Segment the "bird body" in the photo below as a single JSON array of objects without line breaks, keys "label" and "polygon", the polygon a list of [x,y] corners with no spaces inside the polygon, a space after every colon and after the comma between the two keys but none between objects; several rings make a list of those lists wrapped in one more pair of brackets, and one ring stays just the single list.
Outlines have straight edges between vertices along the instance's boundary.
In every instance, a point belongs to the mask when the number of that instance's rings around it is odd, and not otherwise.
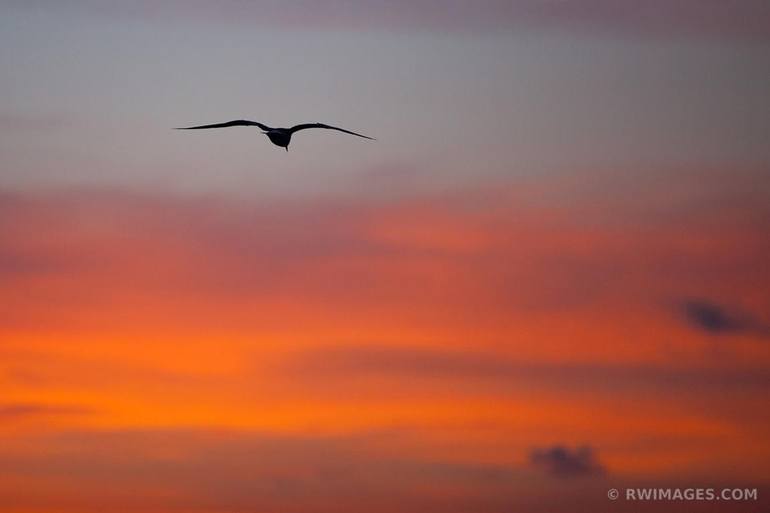
[{"label": "bird body", "polygon": [[296,125],[289,128],[274,128],[258,122],[246,120],[235,120],[227,122],[214,124],[177,128],[186,130],[195,129],[223,128],[235,126],[255,126],[261,129],[263,134],[267,135],[270,141],[277,146],[285,148],[287,152],[293,134],[298,131],[311,128],[318,128],[335,130],[363,138],[373,140],[373,138],[357,133],[340,128],[320,123],[311,123]]},{"label": "bird body", "polygon": [[291,139],[291,134],[281,130],[274,130],[270,131],[263,132],[269,139],[272,143],[280,147],[284,147],[288,152],[288,147],[290,143]]}]

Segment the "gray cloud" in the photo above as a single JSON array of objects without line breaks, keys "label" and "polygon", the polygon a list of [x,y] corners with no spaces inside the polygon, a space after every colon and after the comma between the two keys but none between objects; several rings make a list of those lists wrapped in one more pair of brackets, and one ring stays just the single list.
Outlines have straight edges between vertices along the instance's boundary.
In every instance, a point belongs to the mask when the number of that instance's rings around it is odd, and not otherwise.
[{"label": "gray cloud", "polygon": [[695,298],[683,301],[681,305],[681,311],[684,318],[692,327],[712,335],[741,334],[750,334],[766,336],[770,333],[770,328],[753,316],[738,309],[729,307],[708,300]]},{"label": "gray cloud", "polygon": [[606,470],[599,462],[593,449],[587,446],[578,447],[574,449],[561,445],[555,445],[551,447],[533,449],[530,454],[530,462],[534,467],[542,470],[548,475],[561,478],[567,478],[589,476],[603,475]]},{"label": "gray cloud", "polygon": [[[767,2],[759,0],[746,0],[739,2],[706,2],[695,0],[670,1],[594,0],[564,1],[536,0],[485,0],[474,2],[459,0],[329,0],[325,1],[303,0],[288,2],[281,0],[263,0],[259,2],[228,0],[214,4],[200,0],[143,1],[127,3],[106,3],[93,0],[79,0],[62,7],[59,2],[41,1],[35,3],[52,8],[78,9],[87,12],[111,16],[149,18],[166,20],[203,19],[209,22],[267,25],[271,27],[356,30],[373,29],[404,31],[448,31],[503,32],[521,29],[564,28],[638,33],[652,35],[704,35],[764,39],[770,38],[770,8]],[[14,6],[23,7],[30,2],[10,2]]]}]

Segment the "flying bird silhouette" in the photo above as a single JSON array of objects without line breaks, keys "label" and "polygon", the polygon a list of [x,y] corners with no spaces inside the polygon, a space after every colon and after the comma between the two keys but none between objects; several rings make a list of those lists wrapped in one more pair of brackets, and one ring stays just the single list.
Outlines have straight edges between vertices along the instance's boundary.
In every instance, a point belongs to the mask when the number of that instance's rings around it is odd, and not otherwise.
[{"label": "flying bird silhouette", "polygon": [[246,120],[234,120],[228,122],[197,126],[176,128],[186,130],[199,129],[222,128],[237,126],[255,126],[261,129],[263,134],[267,135],[271,142],[280,147],[284,147],[287,151],[293,134],[301,130],[313,128],[331,129],[367,139],[374,140],[374,138],[340,128],[320,123],[309,123],[296,125],[290,128],[274,128],[258,122]]}]

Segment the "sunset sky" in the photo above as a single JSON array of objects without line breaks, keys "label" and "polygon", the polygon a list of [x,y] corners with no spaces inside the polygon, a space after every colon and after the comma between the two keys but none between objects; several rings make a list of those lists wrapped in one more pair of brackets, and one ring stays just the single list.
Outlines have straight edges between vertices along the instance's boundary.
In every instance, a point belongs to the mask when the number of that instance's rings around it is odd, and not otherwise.
[{"label": "sunset sky", "polygon": [[[501,0],[25,1],[0,2],[0,513],[500,513],[768,511],[770,486],[770,5],[762,1]],[[757,487],[760,500],[737,504],[609,501],[608,488]],[[320,130],[297,133],[287,154],[252,127],[188,132],[171,128],[246,118],[277,126],[320,121],[370,135],[376,142]]]}]

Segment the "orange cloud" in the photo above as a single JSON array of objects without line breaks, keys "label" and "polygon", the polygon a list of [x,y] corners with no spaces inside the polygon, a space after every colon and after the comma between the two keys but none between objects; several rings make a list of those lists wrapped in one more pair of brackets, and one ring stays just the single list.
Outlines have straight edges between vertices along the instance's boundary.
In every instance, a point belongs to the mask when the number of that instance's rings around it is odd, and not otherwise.
[{"label": "orange cloud", "polygon": [[[442,497],[455,496],[457,510],[509,510],[502,498],[520,492],[523,507],[543,501],[548,477],[532,470],[528,457],[534,448],[592,446],[607,474],[588,476],[593,485],[610,475],[622,479],[711,475],[714,479],[766,477],[770,418],[763,407],[770,383],[770,345],[752,330],[727,332],[716,338],[695,327],[681,312],[682,301],[698,297],[748,313],[755,324],[766,326],[770,286],[767,208],[752,195],[734,196],[743,188],[706,187],[708,201],[685,203],[687,175],[648,202],[586,191],[565,197],[563,182],[549,184],[536,193],[523,186],[364,202],[341,199],[263,204],[106,191],[0,195],[0,387],[4,393],[0,405],[0,482],[0,511],[99,510],[119,502],[129,511],[280,509],[284,511],[323,511],[336,499],[350,512],[376,496],[383,512],[403,503],[422,511],[453,511]],[[134,486],[147,501],[132,500],[124,491]],[[357,489],[345,494],[339,487],[353,477]]]}]

